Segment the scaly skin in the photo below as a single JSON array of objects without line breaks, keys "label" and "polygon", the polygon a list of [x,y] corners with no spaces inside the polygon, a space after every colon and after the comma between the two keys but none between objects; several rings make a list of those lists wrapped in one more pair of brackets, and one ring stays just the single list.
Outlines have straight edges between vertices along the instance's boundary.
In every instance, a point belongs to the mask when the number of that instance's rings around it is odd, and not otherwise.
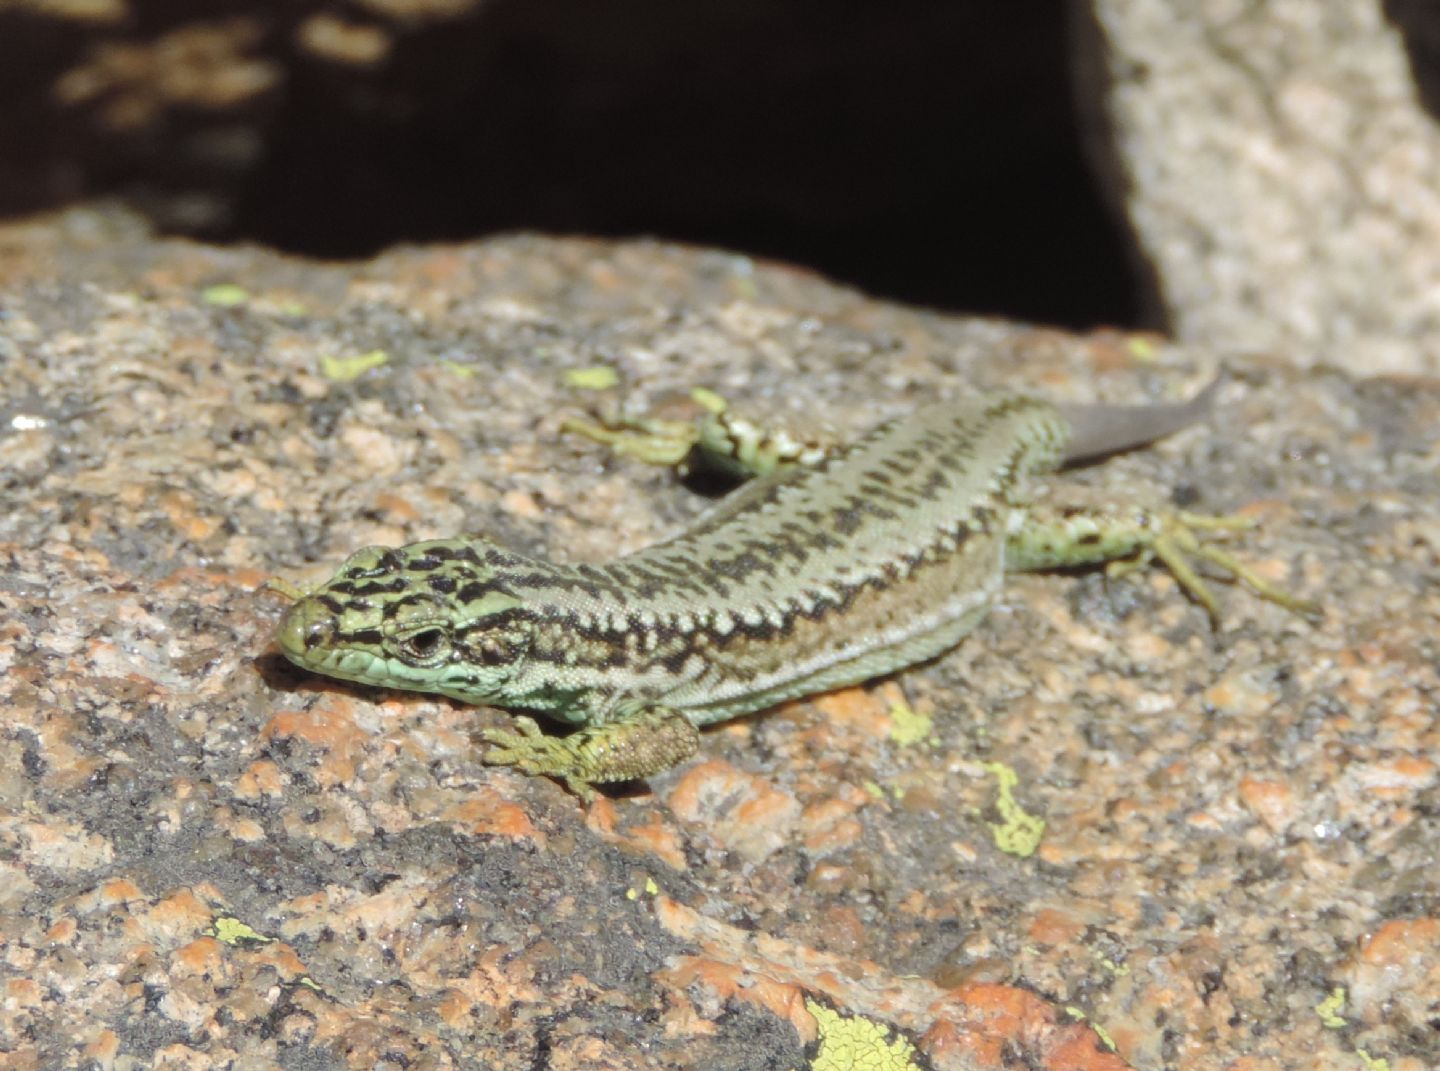
[{"label": "scaly skin", "polygon": [[[587,798],[594,783],[639,778],[681,762],[698,748],[698,727],[766,708],[788,699],[862,682],[938,655],[972,629],[995,599],[1006,572],[1158,556],[1213,613],[1215,604],[1184,556],[1201,556],[1245,580],[1263,596],[1300,610],[1310,608],[1267,584],[1196,534],[1236,522],[1138,510],[1058,511],[1030,503],[1029,483],[1064,460],[1070,425],[1055,406],[1028,396],[997,394],[922,408],[826,455],[795,446],[802,464],[767,455],[769,474],[741,488],[680,535],[605,565],[561,565],[519,555],[476,536],[360,550],[348,559],[332,579],[290,607],[276,637],[285,656],[308,670],[368,684],[438,693],[469,702],[538,712],[582,728],[566,738],[547,737],[526,717],[516,733],[490,731],[487,761],[559,778]],[[728,424],[713,412],[709,439],[722,438]]]}]

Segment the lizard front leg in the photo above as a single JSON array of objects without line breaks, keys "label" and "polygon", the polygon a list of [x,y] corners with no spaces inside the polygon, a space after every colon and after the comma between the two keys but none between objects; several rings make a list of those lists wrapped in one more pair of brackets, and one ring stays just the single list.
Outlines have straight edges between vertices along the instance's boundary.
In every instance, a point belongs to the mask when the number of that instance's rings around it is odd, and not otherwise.
[{"label": "lizard front leg", "polygon": [[683,477],[696,470],[712,472],[736,481],[765,476],[792,465],[813,465],[840,447],[832,432],[822,427],[801,429],[763,424],[737,414],[723,397],[703,387],[691,391],[691,398],[702,410],[693,421],[652,419],[603,421],[574,417],[565,420],[561,429],[608,445],[615,453],[648,463],[676,468]]},{"label": "lizard front leg", "polygon": [[595,796],[593,784],[640,779],[671,767],[694,755],[699,746],[699,730],[681,711],[655,703],[638,707],[613,720],[582,728],[565,737],[546,735],[532,718],[516,717],[517,733],[495,728],[483,730],[480,737],[492,746],[482,758],[487,764],[512,766],[528,774],[554,777],[587,802]]}]

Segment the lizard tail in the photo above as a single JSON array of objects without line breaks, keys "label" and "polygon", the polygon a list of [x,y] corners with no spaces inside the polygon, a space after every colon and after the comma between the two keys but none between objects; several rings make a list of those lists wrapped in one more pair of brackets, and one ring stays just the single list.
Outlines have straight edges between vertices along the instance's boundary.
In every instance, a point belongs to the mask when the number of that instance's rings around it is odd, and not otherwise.
[{"label": "lizard tail", "polygon": [[1177,403],[1132,406],[1114,405],[1057,405],[1071,429],[1072,436],[1061,463],[1069,465],[1128,450],[1172,434],[1208,416],[1218,390],[1227,379],[1223,370],[1211,383],[1189,400]]}]

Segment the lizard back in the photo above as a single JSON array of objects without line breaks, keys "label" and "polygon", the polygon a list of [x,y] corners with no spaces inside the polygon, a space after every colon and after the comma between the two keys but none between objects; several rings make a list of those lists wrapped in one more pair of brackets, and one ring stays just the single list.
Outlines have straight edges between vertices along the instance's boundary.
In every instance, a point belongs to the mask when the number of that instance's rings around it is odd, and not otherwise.
[{"label": "lizard back", "polygon": [[812,465],[796,466],[742,487],[679,535],[605,565],[568,567],[595,587],[574,586],[559,596],[569,628],[645,638],[629,658],[633,689],[685,709],[704,724],[812,692],[855,683],[937,654],[957,642],[990,604],[1003,579],[1005,537],[1014,507],[1025,500],[1028,477],[1058,465],[1067,442],[1067,426],[1053,406],[1031,397],[1000,394],[929,406],[879,426],[850,446]]}]

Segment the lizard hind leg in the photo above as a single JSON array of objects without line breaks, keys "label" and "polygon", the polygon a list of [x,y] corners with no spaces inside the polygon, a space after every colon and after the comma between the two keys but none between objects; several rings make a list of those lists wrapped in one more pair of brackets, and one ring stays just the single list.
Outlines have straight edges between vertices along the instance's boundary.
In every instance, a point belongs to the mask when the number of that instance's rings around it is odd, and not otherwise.
[{"label": "lizard hind leg", "polygon": [[517,733],[495,728],[482,730],[481,738],[492,746],[482,758],[486,764],[511,766],[529,775],[551,776],[564,782],[569,789],[586,801],[594,798],[594,784],[640,779],[662,771],[690,758],[699,748],[699,730],[681,711],[655,703],[636,708],[611,721],[583,727],[565,737],[546,735],[532,718],[516,717]]},{"label": "lizard hind leg", "polygon": [[1219,606],[1210,588],[1192,564],[1198,558],[1248,586],[1256,595],[1300,614],[1317,614],[1319,606],[1268,581],[1235,556],[1212,542],[1216,536],[1255,528],[1255,522],[1245,517],[1204,515],[1180,511],[1158,511],[1135,507],[1080,509],[1059,507],[1042,502],[1029,507],[1021,524],[1007,536],[1006,568],[1011,571],[1027,571],[1106,563],[1108,576],[1123,576],[1157,559],[1168,569],[1182,588],[1204,607],[1214,623],[1219,623]]},{"label": "lizard hind leg", "polygon": [[[1213,619],[1218,619],[1218,609],[1212,597],[1207,598],[1204,584],[1187,560],[1192,557],[1208,562],[1246,585],[1259,597],[1297,613],[1315,614],[1321,611],[1318,603],[1293,594],[1266,580],[1238,558],[1206,539],[1204,533],[1247,530],[1256,527],[1256,522],[1244,517],[1196,514],[1182,511],[1170,515],[1150,548],[1181,584],[1204,605]],[[1111,565],[1112,574],[1124,562],[1118,562]]]}]

